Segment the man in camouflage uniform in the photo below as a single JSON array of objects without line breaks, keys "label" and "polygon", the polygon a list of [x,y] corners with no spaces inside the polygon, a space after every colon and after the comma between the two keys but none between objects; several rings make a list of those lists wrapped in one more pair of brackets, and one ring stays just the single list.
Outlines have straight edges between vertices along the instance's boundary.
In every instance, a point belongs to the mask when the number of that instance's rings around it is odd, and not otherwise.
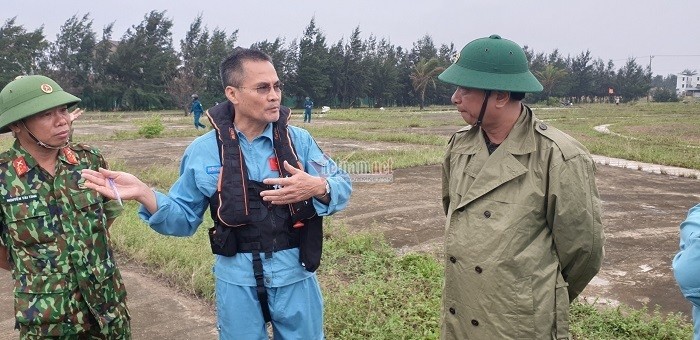
[{"label": "man in camouflage uniform", "polygon": [[54,338],[67,339],[130,339],[130,319],[126,304],[126,292],[111,249],[108,227],[121,210],[119,202],[109,200],[84,187],[80,172],[84,169],[96,169],[108,166],[98,150],[85,145],[68,143],[71,121],[68,107],[77,104],[80,99],[63,91],[57,83],[47,77],[35,75],[18,78],[7,85],[0,93],[0,133],[12,132],[15,142],[11,148],[0,155],[0,268],[11,270],[15,285],[14,291],[16,326],[22,339]]}]

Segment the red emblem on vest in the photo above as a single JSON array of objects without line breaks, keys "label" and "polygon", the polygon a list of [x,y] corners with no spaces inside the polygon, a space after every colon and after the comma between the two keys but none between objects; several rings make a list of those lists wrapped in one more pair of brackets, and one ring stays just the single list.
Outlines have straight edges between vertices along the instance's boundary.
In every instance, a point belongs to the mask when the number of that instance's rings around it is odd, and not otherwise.
[{"label": "red emblem on vest", "polygon": [[28,172],[29,169],[23,156],[15,159],[12,163],[15,170],[18,176],[21,176]]},{"label": "red emblem on vest", "polygon": [[77,156],[74,151],[69,148],[70,147],[66,147],[62,149],[65,157],[68,162],[69,163],[74,165],[78,164]]},{"label": "red emblem on vest", "polygon": [[270,170],[275,171],[279,171],[279,166],[277,158],[275,156],[271,156],[273,157],[270,157],[268,161],[269,161]]}]

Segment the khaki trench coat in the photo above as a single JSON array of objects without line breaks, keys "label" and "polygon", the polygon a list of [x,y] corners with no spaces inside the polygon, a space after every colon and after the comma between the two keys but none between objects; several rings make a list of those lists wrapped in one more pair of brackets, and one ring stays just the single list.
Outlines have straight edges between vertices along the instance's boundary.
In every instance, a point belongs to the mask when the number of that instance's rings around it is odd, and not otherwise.
[{"label": "khaki trench coat", "polygon": [[569,339],[568,320],[569,303],[580,293],[599,270],[602,262],[604,237],[601,219],[601,204],[594,177],[595,166],[586,148],[566,134],[538,120],[527,107],[523,105],[523,111],[509,135],[493,154],[489,155],[481,129],[463,129],[457,132],[450,141],[443,166],[443,206],[447,217],[445,240],[445,279],[442,307],[441,339]]}]

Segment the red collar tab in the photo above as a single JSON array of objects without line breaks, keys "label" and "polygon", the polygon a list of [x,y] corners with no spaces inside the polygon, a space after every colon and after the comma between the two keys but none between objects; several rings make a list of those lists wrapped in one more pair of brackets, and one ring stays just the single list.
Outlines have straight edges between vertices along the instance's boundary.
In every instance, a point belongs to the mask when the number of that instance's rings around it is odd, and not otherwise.
[{"label": "red collar tab", "polygon": [[77,165],[78,163],[78,161],[77,156],[73,150],[68,147],[66,147],[62,149],[63,153],[66,158],[66,159],[70,164]]},{"label": "red collar tab", "polygon": [[24,157],[20,156],[21,157],[16,158],[12,163],[15,170],[18,176],[21,176],[25,174],[29,171],[26,161]]}]

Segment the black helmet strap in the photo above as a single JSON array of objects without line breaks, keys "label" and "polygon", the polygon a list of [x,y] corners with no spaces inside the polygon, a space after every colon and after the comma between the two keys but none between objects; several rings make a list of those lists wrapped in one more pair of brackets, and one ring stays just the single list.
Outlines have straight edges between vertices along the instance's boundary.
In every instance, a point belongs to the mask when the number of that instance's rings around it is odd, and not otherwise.
[{"label": "black helmet strap", "polygon": [[475,125],[477,127],[482,125],[483,120],[485,113],[488,101],[489,96],[490,98],[491,90],[485,90],[485,96],[480,112],[480,114]]},{"label": "black helmet strap", "polygon": [[23,119],[21,122],[25,129],[29,134],[30,136],[38,145],[47,149],[59,150],[69,145],[69,141],[68,141],[63,145],[58,147],[54,146],[52,146],[41,141],[36,137],[26,125]]}]

